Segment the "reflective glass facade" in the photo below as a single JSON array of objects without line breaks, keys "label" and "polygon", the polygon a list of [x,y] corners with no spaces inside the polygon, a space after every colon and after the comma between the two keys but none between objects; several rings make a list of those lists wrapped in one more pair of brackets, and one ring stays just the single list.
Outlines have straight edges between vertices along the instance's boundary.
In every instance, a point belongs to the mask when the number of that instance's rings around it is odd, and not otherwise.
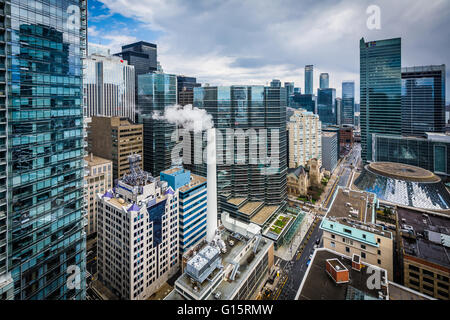
[{"label": "reflective glass facade", "polygon": [[443,137],[446,139],[436,141],[431,139],[416,137],[408,137],[389,135],[374,134],[373,139],[374,149],[372,161],[384,161],[408,164],[423,168],[433,172],[439,175],[450,175],[450,137]]},{"label": "reflective glass facade", "polygon": [[327,73],[321,73],[320,76],[320,89],[324,89],[329,88],[329,74]]},{"label": "reflective glass facade", "polygon": [[169,168],[172,164],[171,153],[175,143],[171,138],[176,126],[165,121],[152,119],[153,112],[164,113],[165,107],[176,104],[177,100],[177,79],[176,75],[160,73],[151,73],[138,76],[138,94],[137,121],[143,124],[144,130],[144,169],[154,175],[159,175],[161,171]]},{"label": "reflective glass facade", "polygon": [[[6,83],[1,85],[0,99],[7,130],[0,136],[3,160],[8,161],[0,166],[5,169],[0,177],[1,182],[6,181],[7,193],[3,188],[0,214],[8,213],[7,248],[7,267],[14,281],[14,299],[85,299],[85,240],[83,212],[83,176],[84,172],[82,86],[82,59],[86,53],[86,1],[64,0],[23,1],[13,0],[4,2],[4,20],[6,31],[2,31],[0,42],[3,57],[3,78]],[[81,282],[79,286],[67,286],[69,265],[79,272]],[[5,154],[6,142],[8,150]]]},{"label": "reflective glass facade", "polygon": [[[287,164],[285,160],[287,156],[286,117],[286,93],[285,88],[279,87],[249,86],[226,86],[222,87],[208,87],[194,88],[194,106],[205,110],[212,115],[215,127],[220,130],[224,138],[221,146],[226,152],[223,156],[224,162],[230,157],[235,160],[230,164],[217,164],[217,187],[218,195],[226,195],[230,194],[237,197],[248,197],[253,200],[262,200],[269,204],[279,205],[285,202],[287,196],[286,187]],[[237,158],[236,140],[234,144],[234,150],[227,150],[227,139],[234,138],[226,134],[226,129],[241,129],[245,131],[249,129],[267,129],[267,140],[264,146],[267,151],[267,156],[274,157],[278,156],[280,165],[273,174],[265,174],[270,165],[256,164],[251,164],[247,162],[240,164],[236,161],[249,159],[248,136],[246,138],[245,159]],[[279,129],[279,153],[272,153],[271,129]],[[193,166],[192,171],[206,177],[206,165]]]},{"label": "reflective glass facade", "polygon": [[337,119],[338,119],[337,115],[336,102],[336,89],[332,88],[325,89],[318,89],[317,102],[317,113],[319,116],[320,120],[324,126],[329,125],[333,125],[337,124]]},{"label": "reflective glass facade", "polygon": [[305,94],[313,95],[313,65],[306,65],[305,68]]},{"label": "reflective glass facade", "polygon": [[372,158],[372,146],[371,133],[400,134],[402,125],[401,114],[401,39],[399,38],[367,42],[366,43],[363,37],[360,41],[360,119],[361,135],[362,159],[365,163]]},{"label": "reflective glass facade", "polygon": [[445,132],[445,65],[439,66],[428,66],[405,68],[402,69],[402,89],[401,93],[402,111],[402,135],[412,135],[421,136],[426,132]]},{"label": "reflective glass facade", "polygon": [[341,124],[353,125],[355,121],[354,119],[355,107],[355,85],[353,81],[346,81],[342,83],[342,105],[341,120]]}]

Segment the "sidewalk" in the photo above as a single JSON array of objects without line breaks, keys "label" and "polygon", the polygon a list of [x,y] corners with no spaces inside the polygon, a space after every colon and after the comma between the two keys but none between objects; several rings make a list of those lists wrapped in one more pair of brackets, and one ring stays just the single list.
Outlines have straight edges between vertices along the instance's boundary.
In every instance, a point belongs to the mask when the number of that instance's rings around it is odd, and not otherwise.
[{"label": "sidewalk", "polygon": [[286,261],[291,261],[294,257],[303,239],[307,233],[315,218],[315,214],[311,212],[306,212],[305,216],[293,239],[290,244],[284,245],[275,251],[275,255]]}]

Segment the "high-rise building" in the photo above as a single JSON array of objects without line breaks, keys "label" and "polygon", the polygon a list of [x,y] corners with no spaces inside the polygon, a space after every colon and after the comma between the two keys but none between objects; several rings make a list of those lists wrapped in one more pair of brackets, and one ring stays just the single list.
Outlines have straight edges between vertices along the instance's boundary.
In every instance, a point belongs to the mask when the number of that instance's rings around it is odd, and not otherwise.
[{"label": "high-rise building", "polygon": [[313,65],[306,65],[305,68],[305,94],[313,95]]},{"label": "high-rise building", "polygon": [[154,293],[171,277],[179,270],[178,230],[179,226],[178,211],[178,191],[168,186],[167,182],[154,178],[140,167],[141,160],[139,155],[131,155],[129,159],[130,173],[119,180],[116,187],[102,194],[97,194],[98,232],[97,236],[98,256],[98,279],[119,298],[130,300],[140,300],[147,299]]},{"label": "high-rise building", "polygon": [[97,212],[96,201],[97,203],[96,195],[99,193],[104,193],[108,190],[112,189],[113,184],[112,161],[95,156],[91,153],[90,155],[85,157],[86,164],[85,187],[85,205],[87,216],[86,234],[88,238],[96,236],[97,226]]},{"label": "high-rise building", "polygon": [[138,121],[143,124],[144,132],[144,169],[156,176],[160,174],[160,172],[170,168],[172,164],[172,151],[177,141],[172,141],[172,135],[177,127],[173,124],[169,123],[165,120],[153,119],[153,115],[155,112],[163,114],[166,106],[175,105],[177,101],[177,76],[172,74],[158,73],[151,73],[138,76]]},{"label": "high-rise building", "polygon": [[177,103],[182,106],[188,105],[192,105],[193,103],[193,88],[195,87],[199,87],[202,85],[201,84],[197,82],[195,77],[177,76]]},{"label": "high-rise building", "polygon": [[135,120],[135,73],[134,66],[128,65],[127,61],[115,56],[105,56],[93,54],[83,61],[85,69],[83,86],[84,94],[84,117],[101,116],[110,116],[127,117],[133,121]]},{"label": "high-rise building", "polygon": [[271,87],[281,87],[281,81],[277,79],[273,79],[270,84]]},{"label": "high-rise building", "polygon": [[179,191],[179,249],[181,255],[190,248],[197,245],[202,241],[206,239],[207,217],[207,183],[206,178],[193,174],[181,167],[174,167],[160,173],[160,181],[166,181],[171,189]]},{"label": "high-rise building", "polygon": [[[217,187],[219,198],[223,197],[228,199],[237,198],[246,198],[250,201],[258,201],[261,207],[263,203],[275,207],[284,207],[287,195],[286,190],[286,177],[287,171],[286,160],[286,95],[285,88],[279,87],[249,86],[233,86],[215,87],[208,87],[194,88],[194,106],[207,111],[213,118],[214,125],[224,139],[218,141]],[[250,159],[255,158],[254,149],[246,147],[250,144],[251,135],[240,138],[238,129],[243,132],[259,134],[259,141],[264,141],[263,136],[267,137],[264,144],[257,146],[259,156],[266,150],[266,155],[258,158],[258,162],[252,164]],[[206,177],[206,164],[195,166],[192,171]],[[228,142],[234,142],[234,148],[229,149]],[[223,198],[219,200],[219,207],[224,203]],[[246,140],[238,147],[236,142]],[[224,150],[220,159],[220,150]],[[227,129],[233,130],[229,135]],[[231,156],[234,152],[238,152],[235,156]],[[278,152],[276,147],[278,141]]]},{"label": "high-rise building", "polygon": [[402,125],[401,86],[402,82],[401,77],[401,39],[399,38],[367,42],[366,43],[363,37],[360,42],[360,116],[362,160],[366,162],[372,158],[372,133],[401,134]]},{"label": "high-rise building", "polygon": [[299,92],[293,94],[290,107],[297,109],[301,108],[306,110],[315,114],[317,113],[317,98],[315,95],[307,94],[302,94]]},{"label": "high-rise building", "polygon": [[427,132],[434,132],[441,133],[445,132],[445,80],[446,76],[445,69],[445,65],[437,66],[426,66],[402,68],[401,102],[402,116],[402,135],[409,135],[422,136]]},{"label": "high-rise building", "polygon": [[292,103],[292,99],[294,94],[294,82],[286,82],[285,81],[284,86],[286,90],[286,92],[287,106],[289,106],[290,107]]},{"label": "high-rise building", "polygon": [[[0,119],[0,244],[0,298],[29,299],[85,299],[85,256],[86,236],[84,230],[84,206],[83,179],[84,171],[82,81],[83,75],[82,60],[86,54],[86,1],[34,1],[24,2],[15,0],[0,2],[0,18],[3,26],[0,30]],[[79,271],[80,281],[70,282],[69,266]]]},{"label": "high-rise building", "polygon": [[320,76],[320,89],[324,89],[329,88],[329,74],[327,73],[321,73]]},{"label": "high-rise building", "polygon": [[336,97],[336,89],[332,88],[322,89],[319,88],[317,98],[317,113],[323,125],[333,125],[337,124],[337,120]]},{"label": "high-rise building", "polygon": [[306,165],[309,160],[314,158],[321,159],[322,154],[321,123],[318,116],[303,109],[295,110],[294,115],[290,118],[288,123],[289,139],[289,168],[296,168],[300,166],[306,167]]},{"label": "high-rise building", "polygon": [[113,180],[120,179],[124,174],[128,174],[130,169],[129,165],[128,156],[135,154],[143,155],[143,128],[142,124],[133,124],[128,118],[112,117],[92,117],[92,120],[88,127],[88,152],[105,159],[111,160],[113,165]]},{"label": "high-rise building", "polygon": [[342,102],[342,98],[337,97],[336,99],[335,97],[336,115],[336,119],[337,119],[336,123],[337,125],[341,125],[342,123],[342,117],[343,109],[342,111],[343,106]]},{"label": "high-rise building", "polygon": [[343,81],[342,84],[342,105],[341,120],[341,124],[348,125],[354,125],[355,119],[354,121],[355,105],[355,86],[354,81]]},{"label": "high-rise building", "polygon": [[339,141],[337,132],[323,131],[322,134],[322,166],[327,170],[331,172],[336,168],[339,157]]}]

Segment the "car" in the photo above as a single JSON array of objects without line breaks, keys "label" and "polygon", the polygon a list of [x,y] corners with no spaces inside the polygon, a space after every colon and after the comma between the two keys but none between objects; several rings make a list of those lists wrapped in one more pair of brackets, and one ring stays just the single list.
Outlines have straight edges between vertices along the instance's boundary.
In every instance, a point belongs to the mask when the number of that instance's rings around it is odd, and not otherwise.
[{"label": "car", "polygon": [[311,260],[313,255],[312,254],[309,256],[309,260]]},{"label": "car", "polygon": [[318,238],[316,240],[316,245],[319,245],[320,244],[320,240],[322,239]]},{"label": "car", "polygon": [[306,264],[308,267],[311,261],[310,259],[309,259]]}]

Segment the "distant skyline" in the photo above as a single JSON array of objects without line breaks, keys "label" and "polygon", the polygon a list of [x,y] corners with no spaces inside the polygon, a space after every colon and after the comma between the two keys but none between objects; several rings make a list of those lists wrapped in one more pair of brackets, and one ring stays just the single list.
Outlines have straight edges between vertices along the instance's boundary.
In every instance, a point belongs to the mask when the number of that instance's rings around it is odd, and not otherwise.
[{"label": "distant skyline", "polygon": [[[337,96],[341,97],[342,81],[355,80],[355,98],[359,104],[359,40],[363,37],[368,41],[402,37],[402,67],[446,64],[446,105],[450,100],[450,54],[450,0],[395,0],[363,0],[359,1],[343,0],[282,0],[278,1],[236,0],[215,0],[188,2],[179,0],[168,1],[152,0],[90,0],[89,5],[89,42],[110,48],[112,53],[119,52],[122,45],[141,40],[158,44],[158,58],[165,72],[197,77],[198,81],[212,85],[255,84],[268,85],[272,79],[279,79],[283,82],[293,82],[304,91],[304,66],[314,64],[314,94],[318,91],[320,73],[328,73],[330,77],[330,87],[336,88]],[[380,6],[381,30],[368,30],[366,23],[369,16],[365,11],[370,4]]]}]

